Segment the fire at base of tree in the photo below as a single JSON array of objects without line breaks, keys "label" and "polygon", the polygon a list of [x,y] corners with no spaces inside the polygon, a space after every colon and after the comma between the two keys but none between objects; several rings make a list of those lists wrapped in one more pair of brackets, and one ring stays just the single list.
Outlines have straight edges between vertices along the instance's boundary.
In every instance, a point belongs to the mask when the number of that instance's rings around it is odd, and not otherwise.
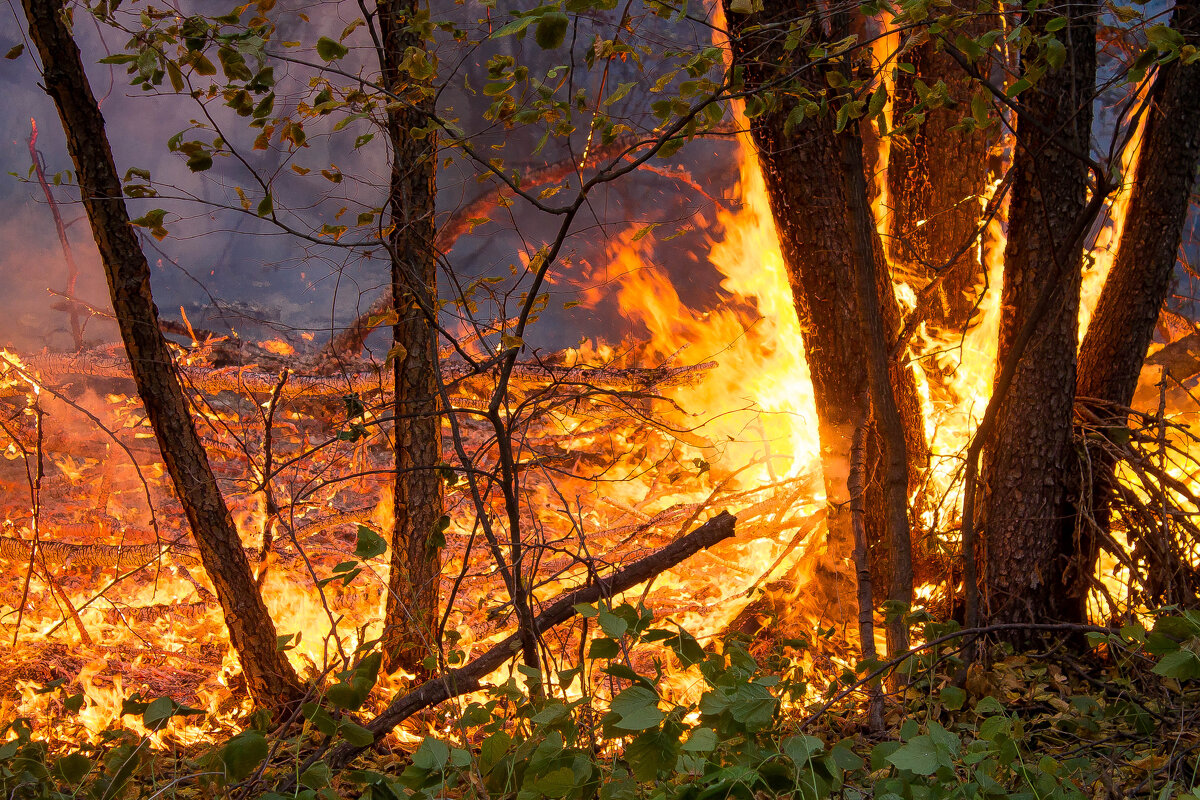
[{"label": "fire at base of tree", "polygon": [[[54,226],[63,260],[43,275],[70,339],[0,351],[0,430],[5,438],[0,767],[6,797],[161,796],[715,800],[719,798],[1200,797],[1200,440],[1189,425],[1198,411],[1188,216],[1200,153],[1200,33],[1194,0],[1164,8],[1063,4],[726,2],[698,6],[571,0],[526,9],[391,1],[298,5],[260,0],[217,13],[204,5],[22,0],[28,38],[8,59],[34,65],[65,133],[65,153],[44,153],[32,126],[25,186]],[[238,336],[158,312],[148,251],[195,279],[171,254],[195,238],[232,235],[285,240],[309,283],[354,286],[352,313],[334,295],[321,330],[306,330],[283,309]],[[96,96],[93,61],[179,118],[154,170],[110,146],[112,91]],[[575,337],[576,327],[611,312],[607,336]]]}]

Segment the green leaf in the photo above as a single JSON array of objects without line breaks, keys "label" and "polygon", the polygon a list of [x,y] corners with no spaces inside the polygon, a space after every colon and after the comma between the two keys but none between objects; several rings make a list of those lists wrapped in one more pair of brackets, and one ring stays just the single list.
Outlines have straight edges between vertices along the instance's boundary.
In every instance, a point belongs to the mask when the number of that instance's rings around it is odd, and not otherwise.
[{"label": "green leaf", "polygon": [[4,57],[9,60],[14,60],[22,54],[25,48],[24,42],[14,46],[7,51]]},{"label": "green leaf", "polygon": [[1010,98],[1016,97],[1019,94],[1032,86],[1031,81],[1025,78],[1021,78],[1011,85],[1006,92],[1006,96]]},{"label": "green leaf", "polygon": [[150,729],[156,729],[159,725],[172,717],[175,713],[176,705],[174,701],[168,697],[160,697],[149,704],[143,714],[143,724]]},{"label": "green leaf", "polygon": [[257,215],[261,217],[270,217],[273,213],[273,204],[272,195],[268,193],[258,205],[257,208]]},{"label": "green leaf", "polygon": [[635,82],[624,82],[619,84],[617,89],[604,100],[604,105],[609,106],[623,99],[637,83]]},{"label": "green leaf", "polygon": [[326,62],[334,61],[344,57],[348,52],[348,48],[333,39],[326,37],[320,37],[316,46],[316,50],[319,57]]},{"label": "green leaf", "polygon": [[616,658],[620,653],[620,647],[618,642],[611,638],[606,637],[594,639],[590,644],[588,654],[588,659],[609,659]]},{"label": "green leaf", "polygon": [[1060,16],[1052,19],[1046,23],[1044,30],[1051,33],[1061,30],[1067,26],[1068,20],[1066,17]]},{"label": "green leaf", "polygon": [[885,759],[898,768],[912,772],[919,775],[933,775],[939,767],[937,746],[929,735],[916,736]]},{"label": "green leaf", "polygon": [[1154,673],[1165,677],[1178,679],[1182,680],[1200,678],[1200,657],[1188,649],[1181,649],[1163,657],[1153,669]]},{"label": "green leaf", "polygon": [[575,776],[573,770],[569,767],[561,767],[535,779],[529,788],[546,797],[553,798],[560,798],[568,794],[575,785]]},{"label": "green leaf", "polygon": [[319,761],[309,767],[301,774],[300,779],[301,785],[314,790],[323,788],[330,784],[331,770],[328,764],[323,761]]},{"label": "green leaf", "polygon": [[598,616],[598,621],[601,628],[607,635],[615,639],[619,639],[625,634],[628,629],[628,622],[623,618],[604,609],[601,609]]},{"label": "green leaf", "polygon": [[168,232],[164,225],[164,219],[167,212],[162,209],[153,209],[141,217],[131,220],[131,224],[141,227],[148,228],[153,236],[160,241],[168,235]]},{"label": "green leaf", "polygon": [[450,748],[446,743],[434,738],[425,738],[413,756],[413,766],[429,771],[440,771],[450,758]]},{"label": "green leaf", "polygon": [[1047,61],[1051,68],[1056,70],[1062,67],[1065,62],[1067,54],[1065,45],[1057,39],[1048,39],[1044,44],[1044,54]]},{"label": "green leaf", "polygon": [[78,785],[82,780],[92,769],[92,760],[80,753],[74,753],[58,759],[54,765],[54,771],[70,785]]},{"label": "green leaf", "polygon": [[683,744],[681,749],[686,752],[708,753],[715,749],[718,743],[718,738],[716,733],[713,729],[705,727],[700,727],[692,730],[688,738]]},{"label": "green leaf", "polygon": [[989,695],[982,698],[975,705],[975,712],[980,715],[991,714],[1001,714],[1005,713],[1005,709],[995,697]]},{"label": "green leaf", "polygon": [[503,26],[492,34],[491,38],[495,39],[524,32],[533,22],[537,21],[537,17],[533,15],[529,15],[512,21]]},{"label": "green leaf", "polygon": [[803,768],[813,757],[824,749],[824,743],[817,737],[806,735],[798,735],[791,737],[784,742],[781,749],[791,758],[797,768]]},{"label": "green leaf", "polygon": [[831,751],[832,762],[840,769],[847,771],[852,771],[862,768],[865,764],[865,760],[852,751],[849,746],[842,744],[838,744],[833,747]]},{"label": "green leaf", "polygon": [[216,66],[202,53],[196,52],[191,61],[192,67],[197,74],[204,76],[211,76],[216,74]]},{"label": "green leaf", "polygon": [[187,161],[188,168],[193,172],[201,172],[210,169],[213,165],[213,159],[211,154],[206,151],[201,150],[197,150],[190,155]]},{"label": "green leaf", "polygon": [[657,707],[658,697],[656,693],[642,686],[634,686],[624,690],[613,699],[610,706],[611,711],[619,715],[619,720],[613,723],[615,727],[625,730],[639,731],[657,726],[667,715]]},{"label": "green leaf", "polygon": [[374,736],[371,731],[364,727],[346,720],[339,725],[339,732],[347,742],[356,747],[367,747],[374,743]]},{"label": "green leaf", "polygon": [[565,34],[569,26],[569,20],[566,14],[561,12],[550,12],[541,16],[535,31],[535,40],[540,48],[546,50],[555,49],[561,46],[565,38]]},{"label": "green leaf", "polygon": [[387,551],[387,542],[377,533],[368,526],[359,524],[357,532],[357,542],[354,554],[361,560],[365,561],[383,554]]},{"label": "green leaf", "polygon": [[942,703],[948,710],[955,711],[960,710],[964,705],[966,698],[966,694],[964,690],[955,686],[946,686],[940,691],[939,696]]},{"label": "green leaf", "polygon": [[268,755],[268,742],[261,732],[251,730],[234,737],[220,750],[220,758],[225,767],[227,778],[233,781],[239,781],[251,774]]},{"label": "green leaf", "polygon": [[177,64],[173,61],[167,59],[166,64],[166,69],[173,89],[177,92],[183,91],[185,84],[182,74]]}]

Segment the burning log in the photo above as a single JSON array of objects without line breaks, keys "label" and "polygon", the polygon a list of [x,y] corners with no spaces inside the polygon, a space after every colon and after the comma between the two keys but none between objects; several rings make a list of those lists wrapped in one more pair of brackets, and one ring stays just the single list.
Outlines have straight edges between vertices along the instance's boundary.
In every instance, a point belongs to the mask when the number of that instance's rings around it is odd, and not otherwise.
[{"label": "burning log", "polygon": [[[531,386],[548,385],[587,386],[619,391],[647,391],[663,387],[693,384],[717,364],[710,361],[694,365],[647,367],[587,366],[559,366],[542,362],[522,362],[513,369],[513,379],[518,383]],[[44,378],[70,375],[114,379],[130,379],[131,375],[126,358],[104,351],[91,350],[80,354],[44,353],[24,360],[30,370]],[[231,391],[271,395],[279,382],[279,374],[260,370],[256,365],[217,367],[180,365],[179,370],[186,382],[195,389],[210,394]],[[292,374],[284,390],[287,396],[309,395],[336,397],[350,392],[367,393],[387,393],[390,388],[377,370],[365,367],[336,375]],[[458,362],[442,365],[442,378],[449,385],[459,384],[477,375],[468,365]]]},{"label": "burning log", "polygon": [[[190,566],[199,564],[199,553],[195,546],[183,539],[176,540],[161,544],[155,543],[139,544],[73,543],[43,539],[38,542],[39,559],[50,566],[113,567],[122,570],[138,569],[155,563],[168,556],[174,563]],[[359,509],[329,514],[306,525],[296,532],[298,536],[312,535],[337,525],[359,523],[369,518],[374,507],[365,507]],[[0,536],[0,559],[28,562],[32,541],[8,536]],[[261,559],[257,548],[243,548],[249,562],[256,565]],[[286,558],[274,552],[271,557],[277,560]]]},{"label": "burning log", "polygon": [[[736,518],[726,512],[722,512],[690,533],[659,550],[593,583],[561,595],[532,620],[536,634],[540,635],[573,617],[578,604],[594,603],[621,593],[675,566],[695,554],[733,536]],[[447,700],[480,689],[483,679],[521,651],[521,635],[513,633],[465,666],[426,681],[412,691],[392,701],[388,708],[366,726],[376,740],[419,711]],[[338,770],[370,746],[357,746],[346,743],[336,748],[326,761],[333,768]],[[309,758],[304,767],[320,759],[324,752],[323,747]]]}]

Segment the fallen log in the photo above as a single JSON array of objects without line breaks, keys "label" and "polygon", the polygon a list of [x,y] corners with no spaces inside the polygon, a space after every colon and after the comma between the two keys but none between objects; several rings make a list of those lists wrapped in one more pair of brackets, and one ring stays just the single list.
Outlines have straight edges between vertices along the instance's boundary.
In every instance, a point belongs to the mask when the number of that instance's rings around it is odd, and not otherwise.
[{"label": "fallen log", "polygon": [[[560,366],[537,362],[522,362],[517,364],[512,373],[513,380],[529,386],[575,386],[620,391],[648,391],[668,386],[687,385],[698,380],[717,363],[709,362],[694,365],[649,367],[583,366]],[[88,351],[80,354],[44,353],[24,359],[26,367],[42,380],[70,375],[116,379],[132,379],[127,360],[107,352]],[[208,394],[230,391],[257,394],[271,394],[280,382],[279,374],[259,370],[256,365],[217,367],[182,365],[177,368],[187,385]],[[309,395],[335,397],[354,392],[362,394],[387,393],[391,387],[379,372],[365,366],[361,369],[336,375],[291,374],[283,392],[290,397]],[[442,378],[448,386],[476,376],[468,365],[458,361],[442,365]]]},{"label": "fallen log", "polygon": [[[191,566],[199,564],[199,551],[189,540],[180,538],[161,545],[157,543],[134,544],[74,543],[42,539],[38,542],[39,560],[49,566],[66,566],[116,568],[123,571],[145,568],[168,556],[176,564]],[[309,522],[302,520],[297,535],[302,538],[338,525],[359,523],[369,518],[374,506],[327,514]],[[0,536],[0,559],[21,562],[29,562],[31,541],[15,537]],[[259,549],[244,547],[244,552],[252,565],[261,561]],[[272,558],[290,562],[295,556],[273,553]]]},{"label": "fallen log", "polygon": [[[722,512],[688,534],[657,551],[592,583],[561,595],[533,619],[533,625],[538,636],[572,618],[578,604],[591,603],[617,595],[677,565],[689,557],[734,535],[736,518],[727,512]],[[412,691],[392,701],[382,713],[366,725],[376,741],[417,712],[449,699],[481,689],[482,680],[521,651],[520,634],[514,633],[464,666],[426,681]],[[344,743],[333,749],[327,761],[334,770],[341,768],[372,745],[360,746]],[[323,747],[313,754],[297,774],[322,757],[327,749]]]}]

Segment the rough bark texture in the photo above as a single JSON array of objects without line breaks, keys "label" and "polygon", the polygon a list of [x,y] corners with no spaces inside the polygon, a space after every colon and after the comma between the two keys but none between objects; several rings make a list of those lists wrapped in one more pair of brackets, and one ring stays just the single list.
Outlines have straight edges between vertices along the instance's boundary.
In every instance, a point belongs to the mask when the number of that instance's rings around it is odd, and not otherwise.
[{"label": "rough bark texture", "polygon": [[[908,515],[908,462],[904,426],[890,383],[889,356],[889,332],[884,328],[876,276],[877,262],[882,259],[876,251],[881,247],[867,197],[861,141],[855,129],[846,131],[839,137],[843,169],[843,182],[851,216],[851,250],[854,256],[854,283],[868,371],[869,396],[881,448],[882,486],[890,570],[889,600],[906,607],[911,605],[913,597],[912,547]],[[902,615],[893,615],[887,627],[889,653],[894,654],[909,650],[908,626]],[[852,441],[851,462],[854,462]]]},{"label": "rough bark texture", "polygon": [[1060,521],[1071,513],[1068,495],[1074,458],[1071,445],[1082,251],[1068,240],[1087,204],[1087,166],[1076,154],[1088,154],[1095,78],[1095,4],[1081,3],[1034,13],[1031,25],[1036,32],[1057,14],[1064,13],[1070,21],[1058,35],[1067,48],[1066,62],[1021,96],[1017,152],[1001,303],[1003,307],[997,359],[1003,364],[1026,317],[1032,312],[1042,287],[1049,282],[1054,286],[1047,312],[1042,315],[997,414],[994,432],[984,452],[985,504],[983,614],[989,623],[1079,619],[1083,610],[1077,593],[1064,581],[1073,548]]},{"label": "rough bark texture", "polygon": [[[1124,407],[1131,406],[1161,307],[1168,294],[1175,269],[1200,154],[1200,64],[1184,65],[1178,59],[1160,68],[1151,95],[1125,226],[1115,259],[1080,349],[1076,395]],[[1110,524],[1115,463],[1110,451],[1101,447],[1091,450],[1090,521],[1080,521],[1074,533],[1080,553],[1075,569],[1077,575],[1086,576],[1093,572],[1099,546],[1092,521],[1106,532]],[[1200,44],[1200,5],[1194,0],[1177,1],[1172,25],[1190,45]],[[1124,415],[1099,408],[1097,412],[1117,425],[1125,425]]]},{"label": "rough bark texture", "polygon": [[[913,73],[898,70],[893,103],[893,125],[900,128],[907,114],[920,103],[914,84],[918,78],[931,86],[942,79],[958,106],[924,111],[924,120],[905,135],[892,136],[888,160],[888,197],[891,208],[890,245],[893,267],[906,278],[924,285],[944,268],[948,273],[938,287],[938,299],[927,318],[932,327],[959,332],[968,324],[983,275],[978,247],[970,247],[951,263],[952,256],[975,237],[982,210],[979,198],[985,193],[988,174],[989,136],[979,131],[952,130],[969,111],[971,95],[979,89],[952,57],[936,49],[934,41],[927,41],[901,58],[916,67]],[[972,16],[959,31],[968,36],[976,36],[986,31],[994,17]]]},{"label": "rough bark texture", "polygon": [[[842,156],[832,114],[808,119],[785,131],[785,124],[796,102],[788,95],[778,91],[773,108],[751,121],[751,133],[757,149],[804,339],[805,351],[813,382],[827,494],[831,507],[830,530],[834,555],[848,558],[854,546],[849,513],[835,513],[848,504],[847,481],[856,407],[868,388],[865,350],[853,280],[852,218],[842,177]],[[725,12],[729,21],[734,64],[743,67],[747,90],[753,91],[793,71],[816,93],[826,86],[823,73],[832,67],[806,68],[808,45],[803,42],[790,52],[783,47],[788,23],[799,20],[812,6],[776,0],[765,0],[763,11],[751,14]],[[905,429],[909,468],[915,472],[923,468],[927,453],[913,377],[906,365],[891,364],[890,379]],[[876,555],[887,543],[880,461],[882,452],[877,432],[872,432],[867,443],[869,484],[866,488],[867,537]],[[882,324],[890,338],[898,328],[900,314],[880,245],[871,250]],[[856,136],[853,124],[841,135]]]},{"label": "rough bark texture", "polygon": [[158,314],[151,295],[149,267],[131,226],[101,113],[86,78],[80,55],[64,20],[65,8],[59,0],[22,0],[29,28],[42,62],[45,86],[58,108],[75,168],[82,198],[104,266],[115,313],[131,365],[136,386],[157,439],[168,472],[188,518],[204,566],[211,579],[222,608],[232,644],[238,655],[249,691],[257,704],[276,707],[298,700],[303,694],[297,677],[285,655],[277,651],[276,630],[252,577],[242,545],[193,424],[190,409],[175,371],[170,351],[159,329]]},{"label": "rough bark texture", "polygon": [[436,313],[436,260],[434,214],[434,184],[436,149],[433,135],[415,136],[412,129],[426,127],[432,100],[402,67],[407,49],[426,46],[419,33],[408,27],[417,12],[416,0],[380,0],[377,5],[385,84],[396,93],[414,101],[388,113],[388,130],[392,151],[389,203],[391,230],[387,239],[390,256],[393,307],[399,320],[393,327],[395,444],[394,524],[383,643],[386,668],[390,671],[400,668],[423,677],[427,672],[421,664],[435,649],[440,571],[439,521],[443,513],[442,481],[437,466],[441,460],[441,425],[438,403],[437,333],[430,317]]},{"label": "rough bark texture", "polygon": [[[1161,68],[1152,91],[1125,226],[1115,259],[1080,349],[1077,394],[1125,406],[1130,405],[1162,305],[1166,298],[1175,268],[1200,154],[1200,64],[1183,65],[1178,58]],[[1200,4],[1195,0],[1177,1],[1172,25],[1191,45],[1200,46]]]}]

